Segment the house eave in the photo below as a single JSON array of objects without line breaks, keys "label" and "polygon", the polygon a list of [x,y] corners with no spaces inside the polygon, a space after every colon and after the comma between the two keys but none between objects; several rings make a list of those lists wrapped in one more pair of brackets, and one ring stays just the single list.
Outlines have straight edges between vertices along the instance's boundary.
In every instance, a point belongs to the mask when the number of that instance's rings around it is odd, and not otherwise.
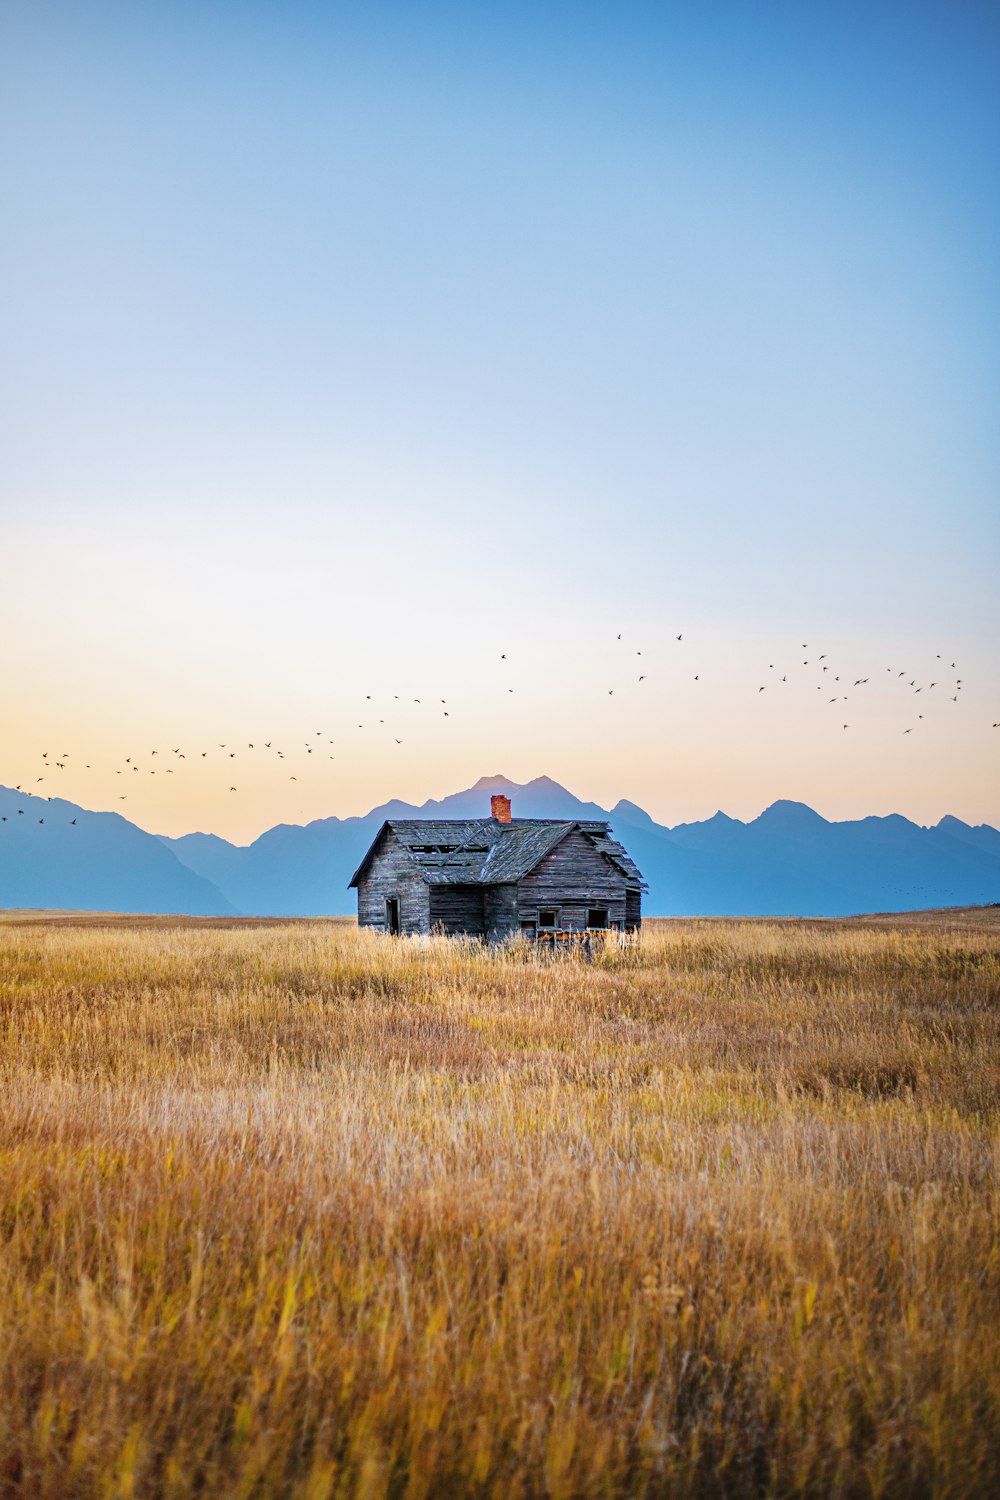
[{"label": "house eave", "polygon": [[348,889],[357,887],[374,857],[379,844],[389,826],[389,820],[385,820],[372,841],[358,868],[348,884]]}]

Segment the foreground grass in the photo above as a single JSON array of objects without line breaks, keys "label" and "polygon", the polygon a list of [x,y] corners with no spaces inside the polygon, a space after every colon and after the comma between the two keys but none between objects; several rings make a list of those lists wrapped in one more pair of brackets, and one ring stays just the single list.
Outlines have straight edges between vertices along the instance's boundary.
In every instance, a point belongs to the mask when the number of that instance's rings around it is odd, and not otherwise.
[{"label": "foreground grass", "polygon": [[635,951],[545,963],[436,940],[424,947],[376,938],[343,924],[6,924],[0,928],[0,1495],[629,1495],[984,1495],[1000,1478],[997,1141],[1000,930],[982,918],[951,924],[652,923]]}]

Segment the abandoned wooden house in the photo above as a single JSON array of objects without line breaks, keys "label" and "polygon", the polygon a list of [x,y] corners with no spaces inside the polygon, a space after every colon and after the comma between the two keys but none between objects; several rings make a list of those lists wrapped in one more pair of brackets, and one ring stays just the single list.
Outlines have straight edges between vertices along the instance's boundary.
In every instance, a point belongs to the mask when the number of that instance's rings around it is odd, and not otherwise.
[{"label": "abandoned wooden house", "polygon": [[600,930],[637,931],[641,921],[642,876],[623,847],[612,836],[608,822],[512,819],[509,797],[492,796],[490,818],[463,820],[386,820],[349,885],[358,891],[358,925],[397,935],[421,935],[436,931],[497,941],[519,934],[532,939],[548,940]]}]

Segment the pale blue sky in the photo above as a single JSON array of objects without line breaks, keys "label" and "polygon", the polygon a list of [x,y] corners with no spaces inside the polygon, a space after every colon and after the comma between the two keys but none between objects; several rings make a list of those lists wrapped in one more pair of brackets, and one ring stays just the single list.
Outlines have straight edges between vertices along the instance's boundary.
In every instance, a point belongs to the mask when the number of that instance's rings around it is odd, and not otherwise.
[{"label": "pale blue sky", "polygon": [[[435,796],[483,773],[550,774],[605,802],[626,794],[665,817],[754,812],[771,795],[801,795],[828,812],[901,811],[1000,819],[996,576],[998,560],[998,21],[993,7],[968,5],[727,5],[335,6],[5,4],[0,11],[0,441],[8,577],[0,607],[5,674],[17,700],[8,783],[40,738],[65,731],[109,757],[135,725],[220,739],[275,718],[292,737],[321,701],[349,727],[367,690],[457,693],[454,721],[404,735],[403,756],[339,744],[334,780],[304,790],[270,783],[215,813],[211,790],[130,810],[139,821],[250,832],[277,818],[351,811],[387,795]],[[866,706],[851,752],[787,701],[762,720],[757,677],[778,652],[817,637],[857,665],[962,658],[964,696],[904,759],[892,705]],[[612,643],[622,627],[655,656],[655,702],[599,701],[619,668]],[[680,630],[709,667],[698,703],[668,646]],[[490,698],[495,660],[509,641],[518,660],[517,706]]]}]

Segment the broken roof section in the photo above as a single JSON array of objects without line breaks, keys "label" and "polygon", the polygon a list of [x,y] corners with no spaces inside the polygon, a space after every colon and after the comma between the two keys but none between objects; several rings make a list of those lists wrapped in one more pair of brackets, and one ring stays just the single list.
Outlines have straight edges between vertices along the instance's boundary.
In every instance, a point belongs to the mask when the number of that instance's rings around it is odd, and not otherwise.
[{"label": "broken roof section", "polygon": [[575,829],[583,833],[604,856],[620,870],[629,885],[645,888],[640,872],[621,844],[612,837],[607,821],[564,821],[521,819],[502,824],[491,818],[463,820],[385,820],[348,887],[355,887],[363,877],[387,829],[392,831],[429,884],[506,884],[518,882]]}]

